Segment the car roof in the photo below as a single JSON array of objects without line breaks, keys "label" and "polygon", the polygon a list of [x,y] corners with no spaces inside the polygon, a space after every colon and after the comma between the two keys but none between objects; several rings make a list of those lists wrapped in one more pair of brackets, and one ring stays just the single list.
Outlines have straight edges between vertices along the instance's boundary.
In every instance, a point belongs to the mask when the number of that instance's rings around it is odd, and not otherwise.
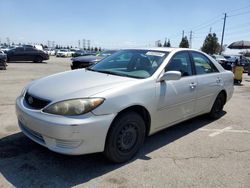
[{"label": "car roof", "polygon": [[183,48],[167,47],[150,47],[146,48],[146,47],[144,48],[133,48],[123,49],[126,50],[149,50],[156,51],[167,52],[171,53],[170,52],[187,51],[194,51],[204,53],[199,50],[194,49],[190,48]]}]

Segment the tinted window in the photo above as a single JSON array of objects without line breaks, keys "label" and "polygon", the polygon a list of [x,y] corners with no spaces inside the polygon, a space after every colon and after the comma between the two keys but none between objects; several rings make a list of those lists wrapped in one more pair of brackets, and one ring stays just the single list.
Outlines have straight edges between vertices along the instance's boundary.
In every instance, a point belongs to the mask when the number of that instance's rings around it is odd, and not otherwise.
[{"label": "tinted window", "polygon": [[173,57],[167,65],[165,69],[165,71],[180,71],[183,77],[184,76],[188,76],[192,75],[192,69],[191,62],[189,56],[190,55],[186,52],[180,52],[173,56]]},{"label": "tinted window", "polygon": [[24,50],[24,48],[20,47],[18,48],[16,48],[15,51],[18,52],[23,52]]},{"label": "tinted window", "polygon": [[219,72],[218,70],[212,62],[204,55],[200,53],[196,52],[191,52],[193,60],[195,64],[196,74],[198,75],[202,74],[206,74],[210,73]]},{"label": "tinted window", "polygon": [[36,49],[28,47],[29,48],[25,48],[25,51],[32,52],[36,51]]}]

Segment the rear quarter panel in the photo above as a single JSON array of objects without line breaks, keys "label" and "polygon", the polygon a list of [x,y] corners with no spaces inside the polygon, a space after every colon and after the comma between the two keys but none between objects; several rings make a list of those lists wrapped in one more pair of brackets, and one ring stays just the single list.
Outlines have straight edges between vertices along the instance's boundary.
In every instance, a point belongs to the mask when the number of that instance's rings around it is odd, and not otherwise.
[{"label": "rear quarter panel", "polygon": [[227,97],[227,101],[231,99],[233,94],[234,88],[234,76],[232,72],[231,71],[227,71],[225,70],[221,72],[221,76],[223,80],[224,86],[223,84],[225,91],[226,89]]}]

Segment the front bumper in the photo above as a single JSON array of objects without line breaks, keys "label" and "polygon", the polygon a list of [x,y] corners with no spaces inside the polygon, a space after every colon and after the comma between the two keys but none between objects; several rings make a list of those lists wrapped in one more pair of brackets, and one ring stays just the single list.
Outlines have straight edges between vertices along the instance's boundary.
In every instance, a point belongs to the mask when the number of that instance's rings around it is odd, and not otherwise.
[{"label": "front bumper", "polygon": [[71,117],[52,115],[41,112],[41,110],[35,110],[29,109],[25,107],[23,97],[18,97],[16,101],[16,112],[20,128],[25,135],[31,139],[39,144],[44,146],[53,151],[60,153],[72,155],[77,155],[91,153],[100,152],[104,151],[106,136],[109,128],[115,115],[113,114],[98,116],[94,115],[90,113],[80,116]]}]

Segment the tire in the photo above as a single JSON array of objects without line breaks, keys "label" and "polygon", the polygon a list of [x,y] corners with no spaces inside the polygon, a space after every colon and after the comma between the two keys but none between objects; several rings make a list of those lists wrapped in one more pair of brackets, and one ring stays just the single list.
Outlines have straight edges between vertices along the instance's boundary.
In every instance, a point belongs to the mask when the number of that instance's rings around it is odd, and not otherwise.
[{"label": "tire", "polygon": [[36,56],[34,60],[34,62],[39,63],[41,63],[43,60],[44,59],[40,56]]},{"label": "tire", "polygon": [[138,151],[143,144],[145,139],[146,132],[145,123],[141,116],[138,114],[134,112],[126,112],[128,113],[121,114],[112,124],[107,136],[104,153],[107,158],[111,161],[115,163],[122,163],[130,160]]},{"label": "tire", "polygon": [[221,115],[223,110],[223,108],[225,104],[225,96],[222,92],[220,93],[219,93],[215,101],[209,114],[210,118],[214,119],[218,119]]}]

